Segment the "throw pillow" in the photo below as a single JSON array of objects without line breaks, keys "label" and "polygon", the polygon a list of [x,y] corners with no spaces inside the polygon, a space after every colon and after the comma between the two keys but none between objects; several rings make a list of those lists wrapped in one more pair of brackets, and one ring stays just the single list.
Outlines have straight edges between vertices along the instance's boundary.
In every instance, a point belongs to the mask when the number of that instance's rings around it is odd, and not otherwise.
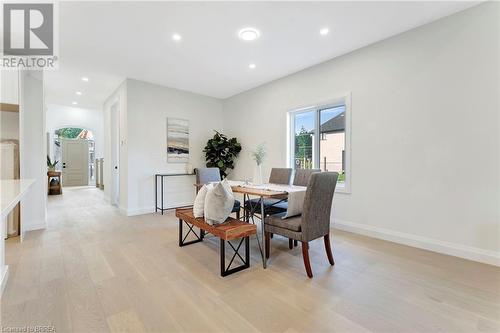
[{"label": "throw pillow", "polygon": [[222,182],[220,183],[214,184],[213,188],[209,188],[206,195],[205,199],[204,212],[205,221],[209,224],[213,225],[223,223],[227,219],[231,212],[233,208],[234,204],[234,197],[230,188],[228,189]]},{"label": "throw pillow", "polygon": [[206,195],[208,191],[209,187],[210,188],[214,186],[211,184],[204,184],[200,189],[197,194],[193,204],[193,214],[196,218],[205,216],[204,215],[204,208]]}]

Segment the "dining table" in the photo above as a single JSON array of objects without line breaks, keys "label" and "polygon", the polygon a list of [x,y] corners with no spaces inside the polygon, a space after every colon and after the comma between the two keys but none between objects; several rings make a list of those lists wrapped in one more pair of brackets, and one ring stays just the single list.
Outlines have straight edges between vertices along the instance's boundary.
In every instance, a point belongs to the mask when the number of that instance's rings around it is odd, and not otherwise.
[{"label": "dining table", "polygon": [[262,244],[259,240],[259,236],[257,236],[257,240],[263,263],[263,268],[267,268],[267,260],[263,249],[263,245],[265,241],[265,207],[264,203],[265,199],[275,199],[279,202],[288,200],[291,194],[293,195],[295,201],[297,201],[301,208],[306,189],[306,187],[290,185],[270,184],[261,184],[257,185],[241,181],[234,181],[230,180],[229,183],[234,194],[235,193],[242,194],[244,198],[244,202],[250,202],[250,197],[257,197],[258,201],[256,209],[252,209],[248,214],[244,214],[245,218],[253,218],[256,211],[258,209],[260,214],[261,226],[261,236]]},{"label": "dining table", "polygon": [[[244,203],[244,207],[246,207],[245,202],[250,202],[250,197],[254,197],[259,198],[255,207],[254,205],[249,213],[243,215],[247,223],[249,219],[253,219],[256,213],[260,215],[261,227],[260,237],[262,244],[259,239],[259,235],[257,235],[257,240],[262,259],[263,268],[267,268],[267,260],[264,252],[265,232],[265,208],[264,201],[267,199],[275,199],[279,202],[292,200],[288,204],[287,216],[299,215],[301,212],[303,200],[307,188],[302,186],[279,184],[256,184],[246,181],[228,180],[230,186],[234,194],[239,194],[243,195]],[[193,185],[199,190],[204,184],[197,183]],[[289,209],[291,205],[294,209]]]}]

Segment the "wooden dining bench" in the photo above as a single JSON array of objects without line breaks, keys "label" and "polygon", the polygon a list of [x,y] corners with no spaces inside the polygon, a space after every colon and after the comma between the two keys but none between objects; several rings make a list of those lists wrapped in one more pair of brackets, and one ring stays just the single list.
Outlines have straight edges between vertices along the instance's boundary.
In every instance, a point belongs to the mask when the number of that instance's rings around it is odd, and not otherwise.
[{"label": "wooden dining bench", "polygon": [[[179,220],[179,245],[180,247],[203,241],[206,232],[220,238],[220,262],[221,276],[226,276],[250,267],[250,260],[249,237],[257,233],[256,225],[245,222],[229,217],[224,223],[216,225],[210,225],[202,218],[195,218],[191,208],[180,208],[176,210],[176,216]],[[226,241],[235,252],[226,268],[225,249],[225,245]],[[239,266],[231,268],[232,263],[237,256],[244,263]],[[244,258],[240,255],[239,251],[244,241],[245,245],[245,251]],[[196,239],[190,241],[186,241],[189,234],[193,234]],[[183,228],[184,223],[190,228],[184,236]],[[237,246],[233,245],[230,241],[240,239]],[[194,226],[200,229],[198,234],[194,231]]]}]

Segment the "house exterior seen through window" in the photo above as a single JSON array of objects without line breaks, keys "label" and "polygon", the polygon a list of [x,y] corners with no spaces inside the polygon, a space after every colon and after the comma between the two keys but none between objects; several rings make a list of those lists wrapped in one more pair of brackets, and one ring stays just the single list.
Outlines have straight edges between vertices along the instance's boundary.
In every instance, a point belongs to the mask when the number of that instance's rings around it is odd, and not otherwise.
[{"label": "house exterior seen through window", "polygon": [[342,100],[334,103],[289,112],[290,138],[290,163],[293,168],[318,169],[322,171],[339,172],[339,177],[338,184],[339,188],[345,190],[348,185],[346,181],[346,176],[349,172],[348,135],[350,131],[348,124],[349,114],[348,116],[349,107],[348,98],[342,98]]}]

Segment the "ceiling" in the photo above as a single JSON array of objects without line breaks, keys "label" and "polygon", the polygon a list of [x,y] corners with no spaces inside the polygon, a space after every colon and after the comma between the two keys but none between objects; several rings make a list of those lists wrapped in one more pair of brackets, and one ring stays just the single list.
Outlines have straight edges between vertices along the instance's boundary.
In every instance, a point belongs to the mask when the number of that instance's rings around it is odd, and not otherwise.
[{"label": "ceiling", "polygon": [[[59,24],[60,70],[46,73],[47,98],[53,103],[70,104],[76,100],[81,107],[100,108],[104,100],[125,77],[146,81],[219,98],[225,98],[416,27],[473,6],[479,2],[435,2],[142,2],[59,2]],[[250,43],[238,39],[238,30],[249,26],[257,28],[260,32],[260,38]],[[318,31],[327,26],[331,32],[323,37]],[[183,40],[176,42],[171,38],[174,33],[180,34]],[[79,79],[84,75],[91,80],[85,84]],[[83,96],[75,96],[76,90],[83,91]],[[249,69],[249,63],[255,63],[256,69]]]}]

